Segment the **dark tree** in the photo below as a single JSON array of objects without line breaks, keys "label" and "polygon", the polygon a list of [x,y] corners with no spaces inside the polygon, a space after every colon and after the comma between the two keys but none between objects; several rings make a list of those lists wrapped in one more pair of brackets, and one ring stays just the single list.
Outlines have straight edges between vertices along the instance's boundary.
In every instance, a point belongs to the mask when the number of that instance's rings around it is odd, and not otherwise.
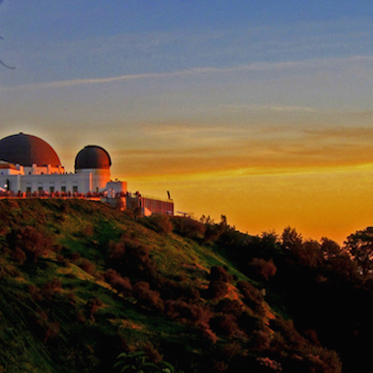
[{"label": "dark tree", "polygon": [[325,237],[324,236],[321,240],[321,251],[323,255],[326,260],[329,260],[333,258],[341,256],[344,253],[341,248],[336,242]]},{"label": "dark tree", "polygon": [[350,254],[353,259],[358,265],[360,270],[364,277],[368,275],[373,268],[373,227],[368,227],[364,230],[358,231],[355,233],[348,236],[345,242],[345,248]]},{"label": "dark tree", "polygon": [[281,236],[281,240],[282,244],[285,249],[292,250],[300,248],[302,246],[303,240],[302,235],[297,233],[295,229],[290,227],[286,227],[283,232]]}]

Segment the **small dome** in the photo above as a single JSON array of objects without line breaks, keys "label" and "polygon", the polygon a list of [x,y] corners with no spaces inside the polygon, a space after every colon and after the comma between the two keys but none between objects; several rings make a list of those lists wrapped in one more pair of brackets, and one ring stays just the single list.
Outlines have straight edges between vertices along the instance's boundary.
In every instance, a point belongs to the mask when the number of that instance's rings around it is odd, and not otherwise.
[{"label": "small dome", "polygon": [[83,148],[77,155],[75,161],[75,170],[90,169],[109,169],[111,165],[111,160],[110,156],[106,150],[101,147],[93,145],[88,145]]},{"label": "small dome", "polygon": [[49,144],[43,140],[35,136],[21,133],[6,137],[0,140],[0,159],[13,164],[19,164],[23,166],[30,167],[35,163],[38,166],[43,166],[50,165],[54,167],[62,166],[60,160],[57,154]]}]

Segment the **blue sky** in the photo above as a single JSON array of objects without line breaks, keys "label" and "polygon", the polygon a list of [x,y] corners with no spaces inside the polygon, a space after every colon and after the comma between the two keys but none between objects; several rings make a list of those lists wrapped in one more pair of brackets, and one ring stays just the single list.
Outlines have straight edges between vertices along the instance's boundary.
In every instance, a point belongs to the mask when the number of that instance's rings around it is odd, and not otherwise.
[{"label": "blue sky", "polygon": [[[69,0],[61,2],[16,0],[4,2],[1,11],[1,31],[5,38],[1,48],[21,71],[26,70],[21,79],[33,82],[80,78],[101,78],[120,75],[184,70],[193,68],[216,67],[224,68],[260,62],[277,62],[300,61],[322,58],[337,58],[369,54],[371,33],[373,28],[371,20],[372,8],[368,1],[264,1],[256,2],[234,1],[123,1]],[[14,77],[8,77],[8,82],[14,82]]]},{"label": "blue sky", "polygon": [[[16,70],[0,69],[0,138],[21,131],[44,138],[56,149],[65,167],[71,170],[75,153],[90,142],[103,146],[112,154],[114,175],[129,181],[130,189],[136,189],[138,185],[154,194],[165,179],[183,209],[219,216],[218,209],[186,198],[178,178],[201,181],[187,184],[192,192],[208,186],[205,175],[211,175],[211,193],[242,192],[249,181],[240,178],[258,175],[296,175],[324,170],[329,174],[338,173],[344,167],[364,167],[373,161],[372,97],[373,78],[372,21],[373,5],[368,1],[163,1],[34,0],[5,0],[0,9],[0,58]],[[252,222],[246,214],[247,224],[238,219],[239,211],[226,212],[244,231]],[[287,221],[308,228],[304,217],[294,221],[295,212],[290,209]],[[271,197],[280,181],[274,179],[266,186]],[[299,185],[289,179],[287,187],[293,196]],[[267,223],[254,229],[272,228],[269,208]],[[332,183],[339,183],[334,174]]]}]

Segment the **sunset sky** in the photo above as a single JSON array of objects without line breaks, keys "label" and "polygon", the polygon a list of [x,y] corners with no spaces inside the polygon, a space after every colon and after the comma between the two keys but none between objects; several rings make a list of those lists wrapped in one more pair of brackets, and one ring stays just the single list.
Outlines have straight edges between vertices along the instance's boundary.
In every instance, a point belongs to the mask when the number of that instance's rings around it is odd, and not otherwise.
[{"label": "sunset sky", "polygon": [[147,195],[165,198],[169,189],[178,211],[190,213],[197,219],[203,214],[219,221],[221,213],[226,215],[229,223],[241,231],[256,234],[274,229],[278,234],[288,225],[296,228],[306,238],[320,239],[323,235],[341,243],[349,234],[373,224],[373,4],[367,0],[312,1],[176,0],[100,0],[5,0],[0,9],[0,59],[15,70],[0,66],[0,138],[22,131],[43,138],[57,151],[65,168],[72,172],[76,153],[87,144],[96,144],[104,147],[112,156],[112,177],[127,181],[129,190]]}]

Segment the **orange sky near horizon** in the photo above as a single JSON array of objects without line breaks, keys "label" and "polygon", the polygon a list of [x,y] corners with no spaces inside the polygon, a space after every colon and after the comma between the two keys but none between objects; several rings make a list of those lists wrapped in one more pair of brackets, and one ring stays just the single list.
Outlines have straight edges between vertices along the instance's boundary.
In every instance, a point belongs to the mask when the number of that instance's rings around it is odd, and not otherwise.
[{"label": "orange sky near horizon", "polygon": [[162,197],[161,191],[170,190],[177,211],[187,212],[197,219],[204,215],[209,215],[219,223],[221,214],[227,215],[229,224],[241,231],[256,235],[262,232],[275,230],[279,235],[286,226],[294,227],[306,239],[310,238],[319,240],[323,237],[327,237],[341,244],[349,234],[369,226],[373,219],[372,203],[373,199],[373,164],[351,166],[322,169],[296,170],[285,170],[267,173],[251,173],[244,170],[223,171],[189,174],[173,174],[127,178],[129,189],[133,191],[138,189],[146,194]]},{"label": "orange sky near horizon", "polygon": [[[143,193],[163,197],[169,189],[176,205],[176,210],[190,213],[197,219],[207,214],[219,222],[221,213],[226,215],[229,223],[241,231],[253,234],[274,230],[279,234],[289,225],[295,228],[306,238],[319,239],[327,237],[342,244],[347,236],[372,224],[373,176],[373,129],[364,126],[361,122],[359,127],[346,126],[340,119],[341,114],[326,113],[327,118],[336,122],[324,127],[308,124],[305,128],[288,125],[247,127],[238,125],[231,130],[225,127],[184,126],[147,126],[152,128],[145,146],[137,146],[132,150],[130,144],[112,152],[114,161],[113,170],[119,177],[128,181],[129,190],[139,190]],[[278,124],[294,116],[291,112],[284,118],[274,113]],[[372,113],[365,113],[364,122],[372,119]],[[354,116],[344,113],[345,121]],[[309,113],[303,113],[303,118],[309,120]],[[172,146],[167,145],[172,139]]]}]

